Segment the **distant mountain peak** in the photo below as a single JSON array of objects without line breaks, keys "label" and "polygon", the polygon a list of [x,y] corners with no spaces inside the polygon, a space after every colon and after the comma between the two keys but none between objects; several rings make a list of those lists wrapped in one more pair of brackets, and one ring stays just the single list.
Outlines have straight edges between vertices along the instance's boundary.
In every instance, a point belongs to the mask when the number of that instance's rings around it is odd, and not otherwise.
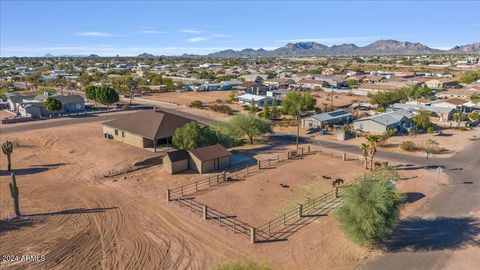
[{"label": "distant mountain peak", "polygon": [[480,42],[462,46],[457,46],[447,51],[434,49],[418,42],[414,43],[407,41],[400,41],[392,39],[381,39],[362,47],[360,47],[352,43],[328,46],[311,41],[307,42],[288,42],[285,46],[269,51],[262,49],[256,49],[249,48],[238,51],[231,50],[231,49],[209,54],[208,56],[217,57],[260,57],[264,56],[269,57],[294,56],[323,56],[354,55],[413,55],[424,54],[447,53],[480,53]]}]

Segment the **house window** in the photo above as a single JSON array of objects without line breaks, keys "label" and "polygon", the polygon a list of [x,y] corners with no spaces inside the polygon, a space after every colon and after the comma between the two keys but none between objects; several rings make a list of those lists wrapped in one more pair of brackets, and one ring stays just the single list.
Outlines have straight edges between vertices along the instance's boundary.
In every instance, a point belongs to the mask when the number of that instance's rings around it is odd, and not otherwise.
[{"label": "house window", "polygon": [[115,132],[114,132],[117,137],[118,135],[118,131],[119,130],[115,129]]},{"label": "house window", "polygon": [[125,133],[126,132],[122,131],[122,137],[125,138]]}]

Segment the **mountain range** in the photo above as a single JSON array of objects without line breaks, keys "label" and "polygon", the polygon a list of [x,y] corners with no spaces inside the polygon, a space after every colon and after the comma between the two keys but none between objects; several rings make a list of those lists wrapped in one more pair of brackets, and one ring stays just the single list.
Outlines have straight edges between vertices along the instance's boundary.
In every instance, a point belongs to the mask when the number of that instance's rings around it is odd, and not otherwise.
[{"label": "mountain range", "polygon": [[405,42],[394,40],[378,40],[368,45],[360,47],[354,44],[345,44],[328,46],[314,42],[309,42],[289,43],[282,47],[270,51],[261,48],[256,50],[250,48],[237,51],[229,49],[209,54],[207,55],[211,57],[264,57],[309,56],[329,56],[352,55],[407,55],[430,54],[475,54],[480,53],[480,42],[461,46],[456,46],[449,50],[434,49],[420,43]]}]

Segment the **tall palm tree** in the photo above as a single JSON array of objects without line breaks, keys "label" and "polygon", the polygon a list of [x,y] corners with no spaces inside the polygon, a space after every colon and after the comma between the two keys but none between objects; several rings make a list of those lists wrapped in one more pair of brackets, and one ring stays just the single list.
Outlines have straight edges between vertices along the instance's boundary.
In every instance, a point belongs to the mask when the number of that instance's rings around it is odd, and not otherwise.
[{"label": "tall palm tree", "polygon": [[368,143],[362,143],[360,146],[361,151],[362,155],[365,160],[365,169],[368,169],[368,165],[369,149],[370,147]]}]

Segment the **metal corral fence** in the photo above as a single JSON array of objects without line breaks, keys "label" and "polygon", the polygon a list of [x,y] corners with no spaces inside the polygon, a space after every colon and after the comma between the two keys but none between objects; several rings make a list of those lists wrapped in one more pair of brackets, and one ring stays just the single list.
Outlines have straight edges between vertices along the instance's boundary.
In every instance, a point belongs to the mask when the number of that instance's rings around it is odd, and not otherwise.
[{"label": "metal corral fence", "polygon": [[271,168],[279,166],[283,162],[290,160],[301,158],[305,155],[308,155],[312,153],[310,146],[302,147],[297,150],[293,150],[286,153],[277,155],[276,157],[264,160],[258,160],[256,164],[243,167],[230,172],[225,172],[203,178],[192,183],[166,190],[166,197],[167,201],[194,195],[201,191],[206,191],[214,187],[227,184],[244,178],[248,175],[263,169]]},{"label": "metal corral fence", "polygon": [[319,154],[333,158],[338,159],[345,161],[350,161],[358,165],[364,164],[363,163],[362,158],[353,154],[348,154],[344,152],[340,152],[333,150],[328,150],[324,148],[325,149],[320,149],[318,152]]},{"label": "metal corral fence", "polygon": [[345,185],[335,187],[332,191],[324,193],[320,196],[312,199],[308,198],[305,203],[298,205],[298,208],[294,208],[271,220],[259,227],[254,229],[253,235],[254,235],[252,242],[256,243],[259,242],[268,242],[285,240],[289,236],[305,225],[308,220],[308,218],[322,216],[341,205],[341,196],[345,187],[349,186],[357,182],[354,181]]},{"label": "metal corral fence", "polygon": [[[208,220],[218,224],[221,227],[225,227],[229,229],[234,233],[237,233],[251,238],[253,230],[255,231],[254,227],[240,220],[235,216],[227,214],[212,208],[193,199],[189,199],[179,198],[172,201],[177,204],[181,207],[189,208],[190,211],[203,217],[204,220]],[[260,235],[264,235],[262,231]]]},{"label": "metal corral fence", "polygon": [[[307,198],[306,202],[298,205],[298,208],[294,208],[271,220],[259,227],[254,227],[240,220],[235,216],[226,214],[194,200],[188,195],[193,195],[201,191],[206,191],[211,188],[232,181],[238,180],[253,172],[272,167],[277,166],[282,162],[303,157],[304,155],[311,154],[310,146],[294,150],[282,155],[278,155],[277,158],[258,161],[256,165],[252,165],[230,172],[225,172],[207,177],[190,184],[177,187],[173,189],[167,189],[167,201],[175,203],[182,207],[190,208],[190,211],[203,217],[203,219],[218,223],[219,226],[229,228],[234,232],[249,237],[251,243],[268,242],[285,240],[289,236],[308,223],[311,217],[316,217],[324,215],[342,204],[341,196],[345,187],[357,183],[355,181],[340,186],[336,186],[333,190],[313,199]],[[318,152],[324,155],[346,161],[354,161],[361,163],[360,158],[354,159],[348,159],[346,154],[333,151],[328,152],[324,150]]]}]

